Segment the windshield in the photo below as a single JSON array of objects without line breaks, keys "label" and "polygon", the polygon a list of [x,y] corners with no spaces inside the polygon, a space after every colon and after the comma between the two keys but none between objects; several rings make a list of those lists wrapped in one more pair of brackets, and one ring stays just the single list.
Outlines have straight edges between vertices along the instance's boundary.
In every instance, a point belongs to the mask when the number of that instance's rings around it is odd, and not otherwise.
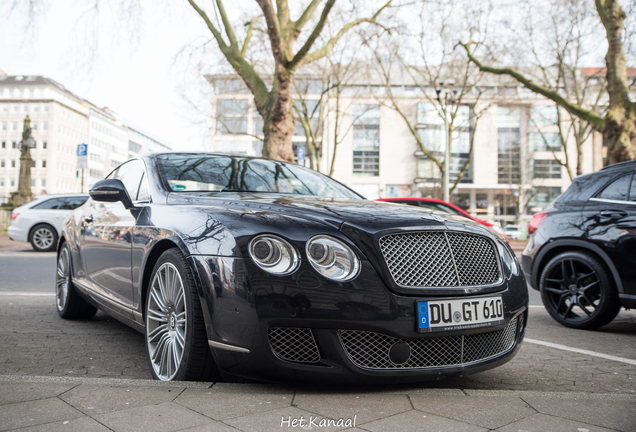
[{"label": "windshield", "polygon": [[315,171],[293,164],[272,160],[226,156],[205,155],[158,155],[159,170],[163,180],[172,192],[235,192],[239,191],[309,195],[338,198],[362,199],[359,195],[332,179]]}]

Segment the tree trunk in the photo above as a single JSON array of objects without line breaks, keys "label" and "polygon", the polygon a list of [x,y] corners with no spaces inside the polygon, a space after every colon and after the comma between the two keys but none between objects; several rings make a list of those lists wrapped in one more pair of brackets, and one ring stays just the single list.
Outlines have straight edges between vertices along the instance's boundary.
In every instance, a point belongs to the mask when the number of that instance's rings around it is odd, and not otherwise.
[{"label": "tree trunk", "polygon": [[607,85],[609,97],[609,111],[606,117],[603,131],[603,136],[608,148],[609,163],[611,164],[634,159],[635,154],[632,142],[636,137],[636,117],[633,109],[633,105],[629,99],[629,86],[627,78],[627,72],[622,37],[622,31],[625,14],[617,0],[606,0],[603,8],[599,6],[597,1],[597,7],[606,31],[608,43],[608,49],[606,57],[607,75]]},{"label": "tree trunk", "polygon": [[269,99],[268,109],[266,113],[260,112],[264,120],[264,127],[263,131],[264,135],[263,157],[282,160],[290,162],[294,161],[292,141],[294,126],[294,120],[292,110],[292,93],[293,89],[294,75],[288,71],[281,65],[277,65],[277,89],[273,89],[270,94]]}]

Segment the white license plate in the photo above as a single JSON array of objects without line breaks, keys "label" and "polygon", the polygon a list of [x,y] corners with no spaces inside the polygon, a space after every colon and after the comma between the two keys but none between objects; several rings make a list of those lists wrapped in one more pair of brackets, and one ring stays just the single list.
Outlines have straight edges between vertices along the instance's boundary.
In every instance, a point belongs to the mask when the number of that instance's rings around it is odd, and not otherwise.
[{"label": "white license plate", "polygon": [[417,302],[418,327],[422,331],[449,330],[464,328],[474,328],[487,326],[503,322],[503,302],[501,296],[486,297],[465,299],[422,301]]}]

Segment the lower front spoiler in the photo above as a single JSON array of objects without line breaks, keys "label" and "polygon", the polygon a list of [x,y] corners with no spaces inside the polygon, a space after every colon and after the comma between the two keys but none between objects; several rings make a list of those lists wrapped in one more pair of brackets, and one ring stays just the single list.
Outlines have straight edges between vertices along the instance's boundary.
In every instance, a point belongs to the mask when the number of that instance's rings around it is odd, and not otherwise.
[{"label": "lower front spoiler", "polygon": [[295,382],[319,384],[356,385],[372,385],[403,384],[438,380],[481,372],[500,366],[511,360],[517,353],[524,336],[527,319],[527,312],[518,316],[519,321],[512,346],[499,354],[480,360],[461,364],[429,367],[378,369],[361,367],[355,364],[350,354],[344,347],[338,331],[331,329],[312,329],[316,343],[320,348],[320,360],[313,363],[305,363],[286,361],[275,355],[268,339],[258,346],[250,348],[249,353],[239,352],[232,346],[221,347],[215,343],[211,344],[214,358],[220,369],[230,375],[259,381],[284,383]]}]

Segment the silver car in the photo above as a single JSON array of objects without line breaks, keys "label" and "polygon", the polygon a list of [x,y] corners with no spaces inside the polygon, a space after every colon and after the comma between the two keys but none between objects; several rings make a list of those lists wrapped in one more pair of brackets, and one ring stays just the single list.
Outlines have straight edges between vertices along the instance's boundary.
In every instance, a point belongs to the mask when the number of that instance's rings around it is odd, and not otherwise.
[{"label": "silver car", "polygon": [[65,195],[42,195],[30,202],[13,210],[11,224],[8,229],[9,238],[15,241],[30,242],[34,250],[40,252],[55,251],[66,215],[72,210],[84,204],[88,198],[88,194],[67,194]]}]

